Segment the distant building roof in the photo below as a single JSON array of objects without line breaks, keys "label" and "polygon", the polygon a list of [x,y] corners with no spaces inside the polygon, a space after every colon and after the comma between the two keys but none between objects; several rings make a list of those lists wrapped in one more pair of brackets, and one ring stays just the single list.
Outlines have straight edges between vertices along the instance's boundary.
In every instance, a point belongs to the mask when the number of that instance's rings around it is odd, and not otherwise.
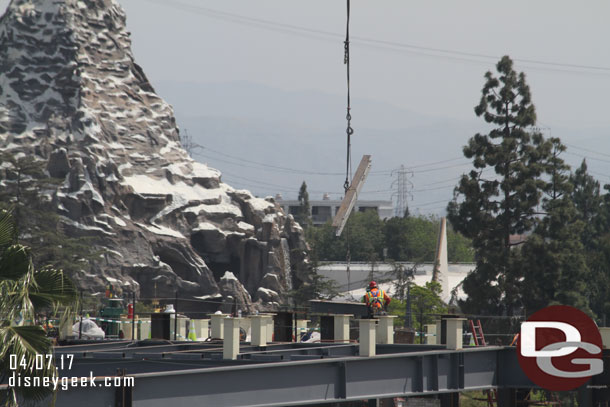
[{"label": "distant building roof", "polygon": [[512,245],[517,245],[523,243],[527,240],[528,236],[524,234],[514,234],[509,236],[509,244]]},{"label": "distant building roof", "polygon": [[[322,200],[310,200],[309,202],[312,220],[314,225],[320,225],[332,220],[341,204],[342,200],[331,200],[326,193]],[[354,206],[354,211],[361,212],[372,210],[376,212],[381,219],[386,219],[393,216],[393,204],[391,200],[358,200]],[[296,214],[300,205],[300,200],[287,200],[281,199],[281,195],[276,197],[276,203],[281,206],[285,213],[292,214]]]}]

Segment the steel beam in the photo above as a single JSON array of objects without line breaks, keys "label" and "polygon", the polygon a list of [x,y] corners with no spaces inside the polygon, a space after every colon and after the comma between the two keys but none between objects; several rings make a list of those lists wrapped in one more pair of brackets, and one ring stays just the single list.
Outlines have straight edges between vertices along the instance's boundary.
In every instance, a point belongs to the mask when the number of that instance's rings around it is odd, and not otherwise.
[{"label": "steel beam", "polygon": [[[244,407],[310,405],[360,400],[374,400],[400,396],[439,395],[471,390],[498,388],[498,402],[505,406],[513,405],[515,398],[511,389],[527,389],[536,387],[521,370],[514,347],[480,347],[453,351],[441,350],[414,351],[399,345],[394,345],[396,353],[380,354],[374,357],[326,357],[318,353],[320,349],[314,346],[307,349],[314,354],[297,354],[305,349],[293,349],[299,358],[319,355],[323,359],[257,363],[251,360],[231,361],[200,360],[196,363],[185,360],[138,360],[134,357],[116,360],[110,359],[79,358],[74,370],[61,374],[71,376],[87,376],[90,369],[96,376],[115,375],[117,367],[125,368],[127,374],[135,378],[135,386],[129,398],[135,406],[160,407],[169,405],[173,407],[204,405]],[[114,387],[72,388],[59,392],[56,405],[69,407],[86,405],[93,407],[112,406],[117,394]],[[606,399],[608,363],[604,374],[594,377],[581,397],[585,400]],[[453,396],[443,396],[445,405],[453,405]],[[282,357],[285,348],[266,356]],[[348,349],[350,345],[339,345],[328,349]],[[604,350],[604,356],[607,362],[609,350]],[[393,345],[385,345],[384,349],[390,351]]]},{"label": "steel beam", "polygon": [[325,315],[344,314],[351,314],[356,319],[362,318],[368,316],[368,311],[365,303],[351,302],[328,301],[322,300],[310,300],[309,303],[310,304],[311,314],[321,314]]},{"label": "steel beam", "polygon": [[[196,369],[134,374],[136,386],[133,390],[133,406],[160,407],[170,405],[174,407],[200,405],[229,406],[239,407],[305,405],[357,400],[378,399],[405,395],[409,396],[430,394],[453,393],[464,390],[485,389],[526,382],[526,378],[515,378],[523,375],[518,365],[510,363],[514,348],[488,347],[451,351],[432,351],[389,354],[372,357],[347,357]],[[506,382],[498,382],[499,361],[506,364],[500,366],[505,373]],[[58,403],[64,407],[63,396],[60,392]],[[94,402],[88,398],[88,405],[95,406]]]}]

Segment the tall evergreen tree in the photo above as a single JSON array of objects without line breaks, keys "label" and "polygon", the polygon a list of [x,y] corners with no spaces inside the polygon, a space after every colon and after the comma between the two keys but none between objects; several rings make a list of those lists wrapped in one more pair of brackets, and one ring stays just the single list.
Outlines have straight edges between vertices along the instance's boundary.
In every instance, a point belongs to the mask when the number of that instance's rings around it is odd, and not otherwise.
[{"label": "tall evergreen tree", "polygon": [[393,217],[385,221],[384,228],[384,244],[387,249],[387,255],[390,260],[403,261],[408,258],[409,244],[407,230],[407,217]]},{"label": "tall evergreen tree", "polygon": [[512,235],[520,235],[532,230],[536,221],[536,210],[544,184],[540,178],[545,169],[545,161],[550,149],[541,134],[530,130],[536,120],[536,114],[524,73],[514,72],[512,59],[505,55],[496,65],[498,77],[487,71],[480,101],[474,112],[495,127],[487,134],[476,134],[463,149],[464,155],[473,161],[474,169],[467,175],[463,175],[454,193],[454,200],[448,204],[448,217],[455,230],[472,239],[475,251],[476,269],[464,281],[463,286],[468,298],[462,306],[469,312],[514,314],[522,305],[520,293],[523,275],[520,267],[519,252],[513,248],[523,242],[510,240]]},{"label": "tall evergreen tree", "polygon": [[610,300],[607,295],[610,290],[610,231],[610,197],[608,193],[602,195],[600,191],[600,184],[588,172],[586,161],[584,159],[580,167],[575,171],[571,178],[574,188],[571,198],[575,205],[580,218],[584,223],[584,230],[581,239],[585,249],[589,275],[587,279],[587,296],[592,311],[601,322],[610,315]]},{"label": "tall evergreen tree", "polygon": [[318,270],[320,265],[318,253],[318,244],[317,240],[312,238],[316,232],[316,228],[309,228],[306,232],[309,243],[308,253],[311,264],[311,272],[309,281],[303,282],[299,282],[299,286],[295,286],[288,296],[294,301],[294,305],[304,307],[309,305],[309,301],[313,299],[324,299],[329,300],[335,297],[339,294],[337,285],[334,281],[327,278],[318,273]]},{"label": "tall evergreen tree", "polygon": [[83,238],[77,239],[68,237],[64,231],[53,203],[54,192],[61,180],[49,177],[46,172],[44,161],[37,160],[29,156],[16,158],[8,154],[3,154],[1,159],[4,165],[0,174],[0,209],[12,210],[14,220],[19,233],[18,237],[19,243],[32,247],[32,259],[35,266],[40,267],[47,265],[63,270],[71,276],[78,271],[89,267],[88,262],[95,254],[91,247],[92,242],[90,238]]},{"label": "tall evergreen tree", "polygon": [[571,197],[573,188],[568,171],[569,167],[559,156],[566,149],[558,139],[550,139],[551,150],[547,164],[548,181],[543,189],[542,207],[545,215],[522,247],[522,268],[524,272],[523,302],[529,314],[549,305],[560,304],[573,306],[590,313],[587,295],[587,279],[589,272],[586,261],[585,249],[581,241],[585,223],[579,218],[577,209]]},{"label": "tall evergreen tree", "polygon": [[592,249],[594,244],[593,239],[599,234],[600,222],[599,216],[602,202],[602,197],[600,193],[600,183],[591,176],[588,172],[588,167],[584,158],[581,165],[570,177],[570,181],[573,186],[573,190],[571,194],[571,198],[578,212],[579,217],[585,224],[585,231],[583,234],[583,243],[587,249]]},{"label": "tall evergreen tree", "polygon": [[307,189],[307,185],[304,180],[299,190],[298,198],[299,204],[299,212],[296,220],[303,228],[307,228],[311,222],[311,218],[310,214],[311,210],[309,200],[309,195]]}]

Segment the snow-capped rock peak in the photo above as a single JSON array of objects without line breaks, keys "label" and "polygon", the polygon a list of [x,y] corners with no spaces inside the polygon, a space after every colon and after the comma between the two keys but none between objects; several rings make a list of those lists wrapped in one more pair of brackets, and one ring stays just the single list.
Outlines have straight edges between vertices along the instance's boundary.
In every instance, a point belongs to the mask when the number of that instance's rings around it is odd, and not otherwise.
[{"label": "snow-capped rock peak", "polygon": [[[273,282],[275,289],[289,290],[293,277],[306,279],[305,244],[298,225],[284,216],[272,201],[254,197],[247,191],[236,190],[221,182],[221,172],[191,159],[181,146],[179,133],[171,106],[158,96],[141,68],[135,63],[124,11],[115,0],[12,0],[0,21],[0,149],[16,156],[28,155],[46,161],[49,175],[65,180],[54,193],[57,209],[69,234],[96,237],[98,246],[108,254],[77,278],[86,289],[100,290],[111,280],[139,287],[143,296],[153,296],[153,285],[158,295],[173,295],[175,290],[197,297],[225,295],[232,289],[240,291],[239,299],[247,302],[265,281]],[[221,275],[227,270],[238,279],[240,285],[219,287]],[[3,165],[0,173],[4,178],[12,169]],[[262,278],[272,272],[278,279]]]}]

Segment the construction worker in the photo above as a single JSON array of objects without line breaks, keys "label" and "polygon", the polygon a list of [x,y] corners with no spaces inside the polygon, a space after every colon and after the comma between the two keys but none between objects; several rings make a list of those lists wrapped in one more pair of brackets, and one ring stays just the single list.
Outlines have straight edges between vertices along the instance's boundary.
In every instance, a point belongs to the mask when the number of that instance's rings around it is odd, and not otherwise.
[{"label": "construction worker", "polygon": [[369,311],[369,316],[379,315],[387,311],[387,307],[392,299],[387,295],[385,291],[378,287],[376,281],[372,281],[369,283],[369,287],[363,299]]}]

